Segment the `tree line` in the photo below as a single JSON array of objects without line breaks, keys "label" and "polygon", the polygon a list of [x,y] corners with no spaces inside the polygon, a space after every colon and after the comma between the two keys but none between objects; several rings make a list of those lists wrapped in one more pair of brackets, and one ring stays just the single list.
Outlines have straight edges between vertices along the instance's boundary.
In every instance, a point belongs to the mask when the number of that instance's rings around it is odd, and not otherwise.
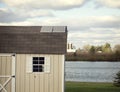
[{"label": "tree line", "polygon": [[66,60],[69,61],[91,61],[89,60],[94,61],[120,61],[120,44],[115,45],[112,49],[110,43],[105,43],[104,45],[98,46],[90,45],[88,44],[83,47],[83,49],[78,48],[75,52],[67,53],[66,56]]}]

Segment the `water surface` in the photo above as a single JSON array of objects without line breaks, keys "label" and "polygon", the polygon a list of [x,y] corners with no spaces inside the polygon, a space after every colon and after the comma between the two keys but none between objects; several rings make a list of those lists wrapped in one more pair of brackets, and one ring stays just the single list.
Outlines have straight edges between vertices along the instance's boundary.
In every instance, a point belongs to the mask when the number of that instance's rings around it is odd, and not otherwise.
[{"label": "water surface", "polygon": [[81,62],[69,61],[71,62],[66,62],[65,65],[65,80],[68,81],[72,81],[87,82],[113,82],[115,76],[118,71],[120,71],[120,62],[85,62],[85,61],[83,62],[79,61]]}]

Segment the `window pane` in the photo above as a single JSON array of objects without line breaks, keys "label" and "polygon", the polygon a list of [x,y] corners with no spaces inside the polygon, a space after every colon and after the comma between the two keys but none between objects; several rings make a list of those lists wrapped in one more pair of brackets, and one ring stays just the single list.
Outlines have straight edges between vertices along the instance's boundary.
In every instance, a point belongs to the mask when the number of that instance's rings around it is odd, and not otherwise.
[{"label": "window pane", "polygon": [[33,65],[33,72],[38,72],[39,66],[37,65]]},{"label": "window pane", "polygon": [[34,72],[38,72],[38,69],[34,68],[33,71]]},{"label": "window pane", "polygon": [[41,65],[39,65],[39,68],[43,68],[43,66]]},{"label": "window pane", "polygon": [[38,57],[33,57],[33,60],[38,60]]},{"label": "window pane", "polygon": [[39,64],[44,64],[44,61],[39,61]]},{"label": "window pane", "polygon": [[44,57],[39,57],[39,60],[44,60]]},{"label": "window pane", "polygon": [[37,65],[33,65],[33,70],[34,68],[38,69],[40,67]]},{"label": "window pane", "polygon": [[39,65],[39,70],[37,71],[42,72],[43,72],[43,66],[41,65]]},{"label": "window pane", "polygon": [[38,61],[33,61],[33,64],[38,64]]},{"label": "window pane", "polygon": [[39,72],[43,72],[43,69],[42,68],[38,70]]}]

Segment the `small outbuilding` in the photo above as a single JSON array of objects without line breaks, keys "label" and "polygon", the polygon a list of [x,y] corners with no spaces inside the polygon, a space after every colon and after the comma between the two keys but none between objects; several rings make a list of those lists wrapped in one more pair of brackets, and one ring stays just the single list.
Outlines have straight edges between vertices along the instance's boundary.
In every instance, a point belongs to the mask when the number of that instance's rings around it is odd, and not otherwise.
[{"label": "small outbuilding", "polygon": [[64,66],[65,56],[67,44],[67,27],[65,26],[0,26],[0,92],[64,92]]}]

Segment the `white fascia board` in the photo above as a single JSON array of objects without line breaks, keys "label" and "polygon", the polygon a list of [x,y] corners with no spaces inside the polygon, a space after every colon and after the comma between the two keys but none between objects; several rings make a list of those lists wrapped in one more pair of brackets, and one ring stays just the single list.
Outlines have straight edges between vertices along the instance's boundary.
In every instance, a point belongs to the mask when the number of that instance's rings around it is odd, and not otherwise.
[{"label": "white fascia board", "polygon": [[15,55],[15,53],[0,53],[0,56],[11,56]]}]

